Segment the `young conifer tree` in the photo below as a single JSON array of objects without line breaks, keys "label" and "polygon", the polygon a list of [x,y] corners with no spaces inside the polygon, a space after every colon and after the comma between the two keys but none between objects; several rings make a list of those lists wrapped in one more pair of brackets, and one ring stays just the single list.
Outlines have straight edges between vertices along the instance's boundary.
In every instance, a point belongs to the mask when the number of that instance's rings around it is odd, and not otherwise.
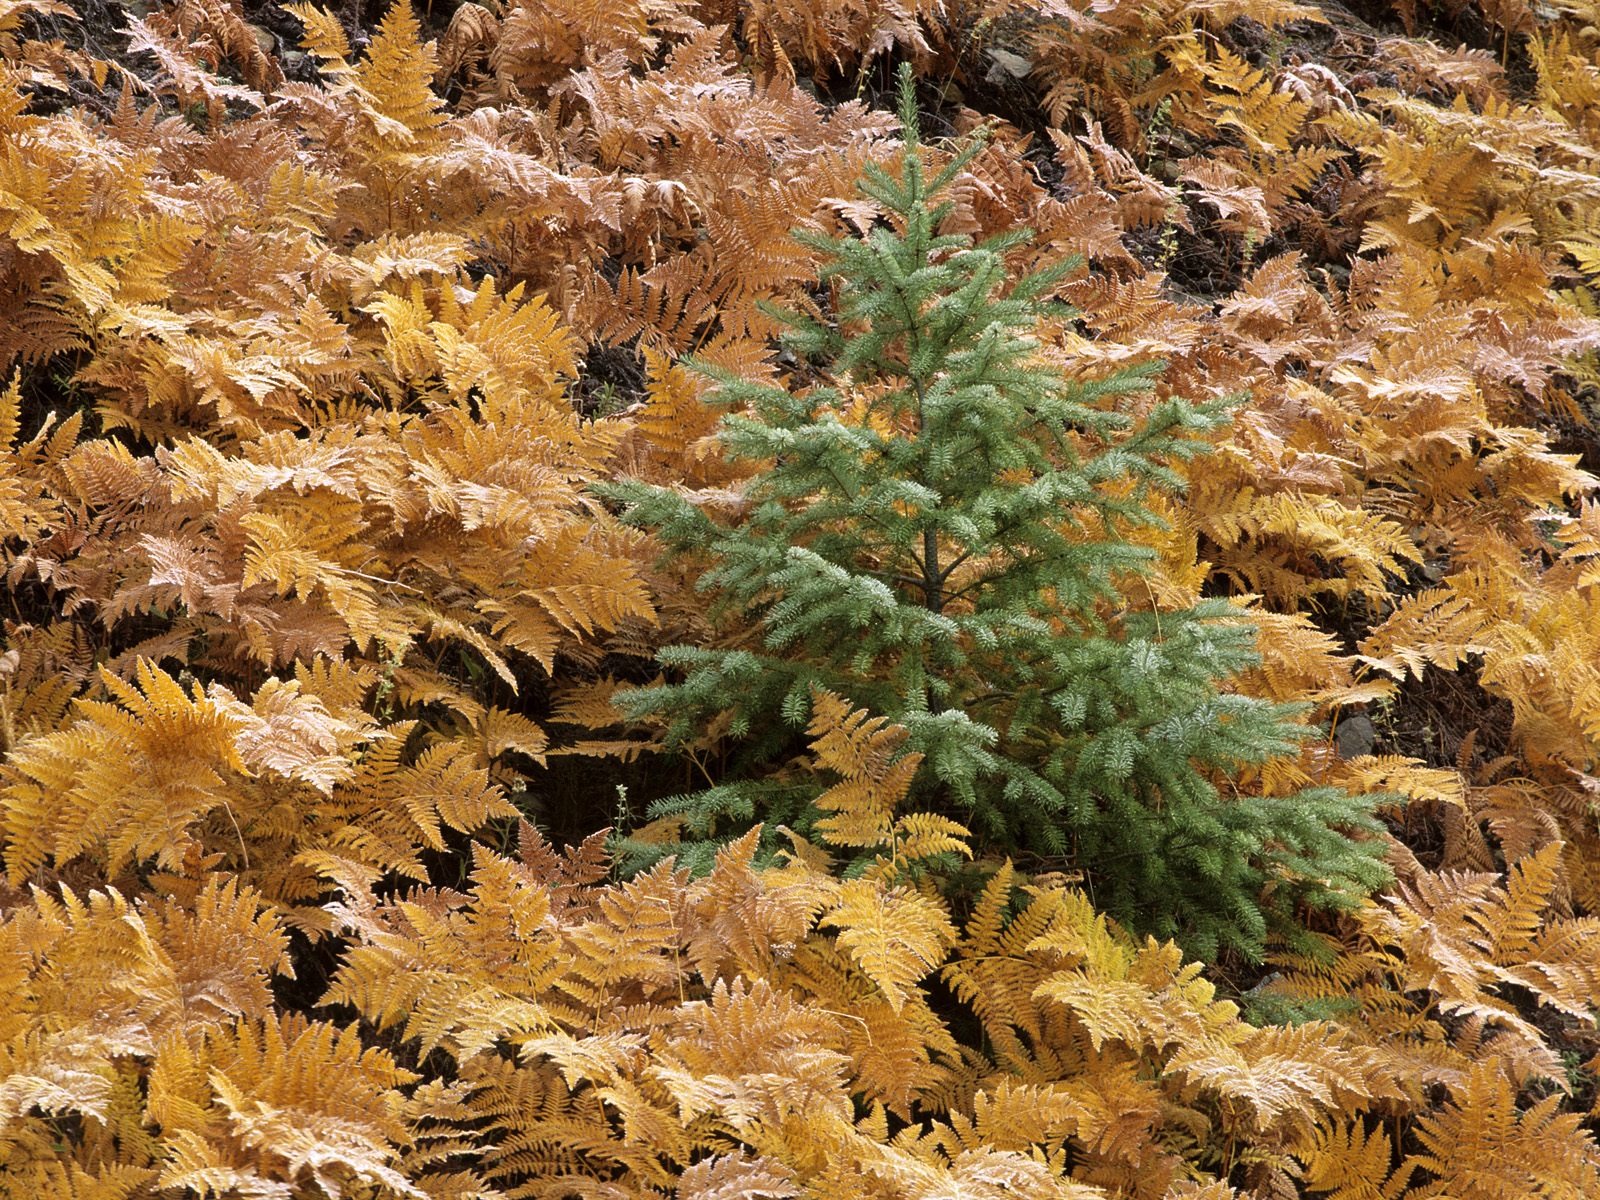
[{"label": "young conifer tree", "polygon": [[759,648],[669,647],[660,656],[673,681],[620,697],[630,717],[665,719],[669,744],[684,745],[718,722],[736,744],[726,783],[658,806],[656,814],[679,813],[700,839],[732,833],[753,819],[804,826],[814,790],[775,770],[795,749],[816,685],[906,727],[924,760],[910,804],[967,822],[989,848],[1061,858],[1088,873],[1098,904],[1135,929],[1179,937],[1207,957],[1224,945],[1257,955],[1271,925],[1291,929],[1293,907],[1350,905],[1386,879],[1370,800],[1320,788],[1286,798],[1222,798],[1212,779],[1291,751],[1305,733],[1290,708],[1219,691],[1219,683],[1254,662],[1252,632],[1234,605],[1217,598],[1180,612],[1134,611],[1121,598],[1151,567],[1152,554],[1123,535],[1156,519],[1145,498],[1182,486],[1170,464],[1205,452],[1205,435],[1226,421],[1226,403],[1163,399],[1136,422],[1115,407],[1116,398],[1149,389],[1155,368],[1129,367],[1091,383],[1065,379],[1044,360],[1030,334],[1051,288],[1073,264],[1011,280],[1004,255],[1029,237],[1025,230],[981,242],[936,232],[951,206],[938,198],[982,145],[971,139],[931,177],[920,150],[912,85],[902,78],[903,153],[897,174],[871,166],[861,186],[889,218],[863,237],[802,236],[822,252],[838,304],[834,320],[785,313],[788,349],[824,369],[833,383],[796,392],[719,375],[718,399],[736,407],[719,434],[731,457],[770,464],[750,481],[741,516],[721,524],[677,493],[630,482],[604,489],[634,524],[654,530],[667,549],[709,561],[700,586],[761,633]]}]

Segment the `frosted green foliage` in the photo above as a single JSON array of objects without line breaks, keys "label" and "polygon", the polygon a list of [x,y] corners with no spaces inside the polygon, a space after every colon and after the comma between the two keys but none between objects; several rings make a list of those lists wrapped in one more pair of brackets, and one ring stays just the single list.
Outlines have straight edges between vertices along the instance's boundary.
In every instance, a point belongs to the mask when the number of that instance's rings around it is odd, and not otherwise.
[{"label": "frosted green foliage", "polygon": [[[1086,870],[1097,903],[1136,929],[1179,936],[1203,955],[1225,945],[1256,955],[1274,924],[1287,932],[1295,905],[1351,905],[1386,878],[1370,799],[1321,788],[1283,799],[1223,798],[1210,779],[1294,750],[1305,731],[1289,708],[1219,691],[1219,683],[1255,662],[1252,630],[1232,603],[1214,598],[1182,612],[1131,612],[1121,593],[1151,570],[1151,550],[1126,540],[1127,531],[1156,521],[1147,498],[1182,486],[1171,465],[1207,452],[1207,436],[1226,422],[1228,402],[1146,402],[1135,421],[1124,398],[1149,391],[1158,367],[1129,368],[1087,383],[1053,371],[1030,334],[1061,271],[1009,278],[1004,254],[1028,239],[1022,231],[980,242],[936,232],[950,207],[938,198],[980,147],[972,140],[931,177],[920,154],[909,86],[902,102],[906,145],[897,173],[870,167],[861,187],[890,217],[863,237],[803,238],[824,253],[837,307],[830,320],[785,313],[787,347],[833,382],[798,393],[718,375],[717,399],[733,407],[719,434],[730,457],[772,463],[750,482],[742,515],[722,525],[675,492],[630,482],[601,490],[670,549],[711,563],[699,582],[717,610],[756,625],[761,642],[750,649],[667,648],[660,656],[671,682],[622,696],[631,717],[665,719],[672,746],[696,739],[717,719],[729,720],[728,772],[722,786],[657,805],[656,814],[682,813],[694,841],[674,849],[702,861],[711,842],[757,820],[805,828],[815,788],[778,770],[802,745],[811,687],[820,686],[907,727],[925,762],[908,807],[945,812],[970,825],[986,848]],[[870,396],[871,421],[840,419],[857,396]]]}]

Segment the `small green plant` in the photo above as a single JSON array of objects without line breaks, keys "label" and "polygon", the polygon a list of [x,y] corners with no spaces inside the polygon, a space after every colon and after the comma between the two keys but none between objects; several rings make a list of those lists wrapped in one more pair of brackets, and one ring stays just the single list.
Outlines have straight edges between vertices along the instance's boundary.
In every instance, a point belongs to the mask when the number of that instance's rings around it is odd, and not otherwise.
[{"label": "small green plant", "polygon": [[1099,905],[1138,930],[1178,936],[1206,956],[1225,945],[1258,955],[1270,928],[1290,928],[1296,905],[1350,905],[1387,877],[1380,860],[1378,831],[1367,800],[1324,788],[1289,797],[1223,798],[1214,781],[1245,765],[1293,751],[1304,732],[1290,708],[1219,691],[1219,682],[1255,662],[1251,629],[1231,602],[1213,598],[1185,611],[1140,611],[1124,601],[1125,589],[1144,590],[1154,554],[1128,534],[1159,521],[1146,500],[1181,487],[1172,464],[1205,453],[1208,435],[1227,421],[1228,401],[1150,400],[1136,419],[1122,400],[1150,390],[1157,366],[1130,367],[1090,383],[1065,379],[1030,335],[1065,267],[1010,279],[1006,256],[1030,236],[1016,231],[981,242],[937,232],[950,207],[939,198],[980,147],[970,140],[937,172],[924,165],[909,81],[901,83],[905,147],[898,174],[870,167],[861,188],[888,216],[864,237],[802,237],[825,255],[824,279],[836,287],[835,320],[785,313],[788,348],[826,373],[831,383],[797,393],[707,370],[734,409],[719,434],[731,457],[770,464],[750,481],[740,517],[723,525],[676,492],[630,481],[601,489],[634,524],[654,530],[671,553],[700,555],[710,564],[700,581],[719,612],[760,630],[758,646],[669,648],[660,655],[672,681],[619,697],[630,718],[665,721],[669,745],[687,747],[717,728],[730,740],[729,772],[717,786],[655,806],[654,815],[680,815],[699,846],[672,847],[704,861],[709,840],[759,820],[807,828],[816,786],[785,771],[819,686],[910,730],[909,748],[925,756],[907,804],[968,822],[991,849],[1073,864],[1087,873]]}]

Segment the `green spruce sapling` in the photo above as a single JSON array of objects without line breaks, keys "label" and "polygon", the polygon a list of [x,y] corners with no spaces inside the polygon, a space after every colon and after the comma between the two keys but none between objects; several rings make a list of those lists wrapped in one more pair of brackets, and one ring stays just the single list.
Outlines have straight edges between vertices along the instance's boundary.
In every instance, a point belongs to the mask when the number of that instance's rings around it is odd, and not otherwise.
[{"label": "green spruce sapling", "polygon": [[1370,799],[1319,788],[1286,798],[1222,797],[1212,779],[1294,750],[1305,733],[1289,707],[1219,691],[1219,682],[1255,663],[1252,631],[1235,605],[1217,598],[1178,612],[1138,611],[1123,603],[1123,591],[1153,569],[1152,552],[1124,535],[1157,519],[1146,497],[1181,488],[1171,464],[1205,453],[1207,435],[1227,421],[1227,401],[1160,400],[1134,421],[1115,402],[1150,389],[1158,365],[1126,368],[1091,382],[1063,378],[1029,334],[1069,265],[1009,279],[1005,254],[1028,240],[1025,230],[982,241],[937,232],[952,206],[940,196],[982,146],[971,139],[931,175],[919,144],[913,88],[902,78],[903,151],[897,173],[869,166],[861,186],[889,218],[864,236],[799,235],[822,253],[838,305],[833,320],[784,313],[788,349],[825,371],[832,383],[796,392],[718,374],[717,399],[736,408],[721,424],[720,442],[732,458],[770,463],[749,482],[741,515],[722,524],[675,492],[630,482],[604,488],[633,524],[653,530],[670,553],[695,553],[711,564],[699,582],[718,608],[759,629],[757,648],[668,647],[659,657],[673,681],[619,698],[629,717],[665,720],[671,746],[689,743],[717,721],[736,746],[724,783],[656,806],[656,814],[679,813],[701,845],[757,820],[805,827],[815,789],[778,770],[804,727],[814,685],[909,728],[910,747],[926,756],[910,804],[966,821],[988,848],[1058,858],[1087,872],[1098,904],[1137,930],[1177,936],[1206,957],[1225,945],[1256,956],[1270,929],[1292,930],[1294,908],[1350,905],[1386,879]]}]

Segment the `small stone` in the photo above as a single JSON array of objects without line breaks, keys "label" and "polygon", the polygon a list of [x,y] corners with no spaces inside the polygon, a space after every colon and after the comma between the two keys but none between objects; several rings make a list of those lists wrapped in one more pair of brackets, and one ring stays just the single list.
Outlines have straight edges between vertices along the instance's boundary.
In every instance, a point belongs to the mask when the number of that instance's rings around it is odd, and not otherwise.
[{"label": "small stone", "polygon": [[259,25],[251,24],[249,27],[262,53],[269,56],[273,55],[277,48],[277,39],[273,33]]},{"label": "small stone", "polygon": [[1346,759],[1360,757],[1371,753],[1376,741],[1376,731],[1372,721],[1364,715],[1353,715],[1341,719],[1335,728],[1335,741],[1339,757]]},{"label": "small stone", "polygon": [[986,52],[994,65],[989,72],[990,79],[994,79],[998,73],[1021,79],[1026,77],[1034,70],[1031,60],[1002,49],[992,48]]}]

